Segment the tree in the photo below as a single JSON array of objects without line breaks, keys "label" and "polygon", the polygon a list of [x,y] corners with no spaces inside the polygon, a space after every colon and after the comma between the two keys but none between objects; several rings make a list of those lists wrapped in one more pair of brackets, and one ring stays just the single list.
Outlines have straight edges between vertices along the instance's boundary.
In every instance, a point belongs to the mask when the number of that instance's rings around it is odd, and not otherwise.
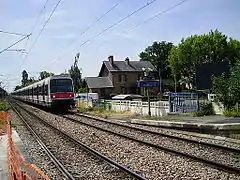
[{"label": "tree", "polygon": [[73,81],[75,92],[78,92],[81,86],[82,82],[81,76],[81,72],[77,64],[79,57],[79,53],[78,53],[75,58],[74,65],[72,65],[69,71],[69,74]]},{"label": "tree", "polygon": [[45,71],[41,71],[43,72],[40,72],[39,80],[42,80],[46,78],[54,75],[54,73]]},{"label": "tree", "polygon": [[169,58],[169,64],[176,77],[178,75],[181,80],[191,88],[195,88],[196,82],[195,83],[196,77],[196,67],[201,64],[208,63],[224,61],[230,61],[234,55],[228,52],[234,51],[233,48],[236,44],[233,42],[228,42],[228,37],[220,32],[220,31],[216,30],[215,31],[211,31],[207,34],[191,36],[185,39],[182,39],[177,47],[172,49]]},{"label": "tree", "polygon": [[214,92],[217,96],[218,101],[222,103],[226,109],[230,109],[237,105],[237,107],[240,103],[240,61],[237,61],[234,66],[231,67],[229,77],[227,77],[223,75],[220,77],[214,77],[213,80],[213,94]]},{"label": "tree", "polygon": [[170,42],[163,41],[159,42],[155,42],[150,46],[146,48],[144,52],[139,53],[140,61],[150,61],[158,71],[158,77],[160,81],[160,90],[158,91],[162,92],[162,83],[161,83],[163,78],[169,78],[171,75],[171,69],[169,68],[169,64],[168,57],[172,48],[173,48],[173,44]]},{"label": "tree", "polygon": [[17,85],[14,90],[15,91],[22,88],[21,87],[20,85],[19,85]]},{"label": "tree", "polygon": [[23,86],[27,83],[28,79],[28,74],[26,70],[23,70],[22,75],[22,84]]}]

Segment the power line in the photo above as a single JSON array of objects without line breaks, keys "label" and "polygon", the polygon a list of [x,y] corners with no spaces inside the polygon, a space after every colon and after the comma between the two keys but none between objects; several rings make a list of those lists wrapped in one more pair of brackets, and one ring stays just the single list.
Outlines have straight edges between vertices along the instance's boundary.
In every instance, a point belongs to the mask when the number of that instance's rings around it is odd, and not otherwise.
[{"label": "power line", "polygon": [[91,38],[85,41],[82,44],[81,43],[79,47],[85,46],[84,45],[87,43],[91,41],[101,35],[105,33],[105,32],[119,24],[132,16],[137,13],[144,9],[156,1],[157,0],[153,0],[149,2],[148,2],[143,6],[134,11],[126,16],[115,23],[111,25],[97,34]]},{"label": "power line", "polygon": [[[41,16],[43,12],[46,8],[46,6],[49,0],[46,0],[43,6],[43,8],[42,8],[36,21],[32,28],[30,33],[32,34],[39,21]],[[24,46],[24,49],[26,49],[29,39],[30,38],[28,38]]]},{"label": "power line", "polygon": [[45,22],[39,33],[37,37],[30,48],[29,49],[27,56],[24,58],[24,62],[27,58],[28,56],[28,53],[29,55],[31,51],[41,35],[46,26],[52,17],[57,8],[62,0],[59,0],[55,6],[53,10],[46,21]]},{"label": "power line", "polygon": [[[107,15],[115,9],[118,5],[124,1],[125,0],[122,0],[120,1],[112,6],[112,7],[97,18],[94,22],[81,32],[78,36],[81,36],[91,29],[92,27],[100,21]],[[70,46],[77,40],[75,38],[74,40],[70,42],[67,46],[69,47]],[[58,59],[52,62],[52,63],[56,62],[59,58],[56,58]],[[60,52],[60,54],[62,53],[64,49]]]},{"label": "power line", "polygon": [[8,47],[0,51],[0,54],[6,51],[10,48],[17,44],[23,40],[29,37],[31,34],[30,34],[26,36],[16,42]]},{"label": "power line", "polygon": [[142,25],[143,24],[147,23],[147,22],[152,20],[153,19],[157,18],[162,15],[169,11],[170,11],[186,2],[190,0],[184,0],[174,5],[163,11],[159,12],[153,16],[137,24],[131,28],[126,31],[123,32],[125,33],[129,32],[138,27]]},{"label": "power line", "polygon": [[[184,0],[170,7],[163,11],[159,12],[153,16],[137,24],[131,28],[127,30],[122,32],[121,34],[126,34],[136,28],[156,18],[157,18],[162,15],[170,11],[186,2],[190,0]],[[96,48],[101,47],[102,45],[107,43],[106,41],[102,43],[97,46]]]},{"label": "power line", "polygon": [[[79,47],[81,47],[85,45],[87,43],[91,41],[99,36],[103,34],[108,30],[114,27],[124,21],[132,16],[137,13],[144,9],[155,2],[157,0],[153,0],[151,1],[146,3],[146,4],[135,10],[134,11],[123,18],[111,25],[97,34],[91,38],[85,41],[81,44],[80,45]],[[72,50],[74,51],[77,47]],[[55,60],[54,62],[56,62]]]},{"label": "power line", "polygon": [[27,35],[25,34],[18,33],[5,31],[0,30],[0,33],[3,33],[12,35],[25,36]]}]

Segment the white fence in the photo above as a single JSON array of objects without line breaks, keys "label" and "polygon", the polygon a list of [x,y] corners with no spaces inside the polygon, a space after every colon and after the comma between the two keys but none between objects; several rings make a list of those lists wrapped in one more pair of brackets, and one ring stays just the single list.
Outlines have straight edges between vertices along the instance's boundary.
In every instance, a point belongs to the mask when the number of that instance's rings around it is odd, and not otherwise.
[{"label": "white fence", "polygon": [[[111,101],[111,109],[117,111],[130,111],[133,113],[141,115],[148,115],[148,102],[138,101],[117,100],[116,100],[115,101]],[[169,111],[169,102],[167,101],[158,101],[156,102],[150,102],[150,107],[151,115],[154,116],[166,116]]]},{"label": "white fence", "polygon": [[[104,107],[107,109],[109,109],[117,111],[129,111],[135,114],[144,115],[148,115],[148,102],[138,101],[118,100],[110,100],[106,101],[104,100],[94,101],[78,100],[87,107],[94,107],[92,106]],[[150,108],[152,117],[153,116],[167,116],[170,111],[171,107],[168,101],[157,101],[155,102],[150,102]],[[184,113],[189,112],[192,110],[196,110],[197,105],[197,101],[195,100],[190,101],[190,100],[185,102],[186,106],[184,109],[184,112],[178,112],[180,113]],[[218,114],[222,114],[222,110],[219,106],[214,103],[213,104],[214,109],[217,115]],[[192,109],[190,105],[194,105]],[[200,100],[199,103],[203,102],[205,102]]]}]

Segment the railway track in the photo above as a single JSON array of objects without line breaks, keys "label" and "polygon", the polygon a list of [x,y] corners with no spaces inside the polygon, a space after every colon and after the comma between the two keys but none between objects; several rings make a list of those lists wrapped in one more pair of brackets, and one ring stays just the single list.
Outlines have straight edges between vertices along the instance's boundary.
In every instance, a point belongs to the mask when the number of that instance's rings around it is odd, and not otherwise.
[{"label": "railway track", "polygon": [[29,131],[34,137],[38,143],[48,156],[54,164],[56,167],[61,173],[64,177],[70,180],[75,180],[75,179],[71,174],[64,166],[53,154],[43,142],[39,136],[37,134],[31,127],[27,122],[25,119],[13,105],[13,104],[9,102],[10,105],[13,110],[18,116],[25,125],[26,127]]},{"label": "railway track", "polygon": [[[146,179],[146,178],[142,176],[128,168],[111,159],[88,146],[82,143],[78,140],[65,132],[62,131],[58,129],[58,128],[39,117],[35,114],[23,107],[18,104],[17,103],[18,108],[13,108],[18,111],[17,109],[21,109],[21,111],[25,111],[27,114],[43,124],[52,130],[53,130],[63,137],[64,137],[79,147],[81,147],[81,149],[89,154],[95,158],[97,158],[103,160],[107,164],[113,168],[118,171],[120,171],[120,176],[122,172],[123,176],[124,177],[119,177],[116,179],[125,179],[123,178],[132,179]],[[69,173],[69,171],[67,169],[69,168],[69,164],[65,169],[63,164],[61,167],[66,170],[65,171],[74,179],[74,175],[70,175],[73,174],[75,173]],[[22,116],[24,116],[23,115],[18,112],[19,115]],[[56,139],[61,139],[61,137],[55,138]],[[39,136],[36,132],[36,136],[40,137]],[[29,122],[26,121],[27,125]],[[28,126],[31,128],[29,124]],[[24,119],[26,118],[21,117]]]},{"label": "railway track", "polygon": [[[240,150],[235,148],[228,147],[210,143],[193,140],[157,132],[141,128],[133,127],[126,125],[94,118],[80,114],[75,114],[73,115],[67,115],[61,116],[73,122],[78,123],[112,134],[134,141],[162,150],[195,160],[196,161],[204,163],[212,167],[228,172],[240,174]],[[170,141],[173,143],[169,145],[160,142]],[[185,150],[181,150],[180,145],[182,148],[183,144],[185,146]],[[148,140],[144,140],[144,137],[148,137]],[[188,152],[191,150],[191,153]]]}]

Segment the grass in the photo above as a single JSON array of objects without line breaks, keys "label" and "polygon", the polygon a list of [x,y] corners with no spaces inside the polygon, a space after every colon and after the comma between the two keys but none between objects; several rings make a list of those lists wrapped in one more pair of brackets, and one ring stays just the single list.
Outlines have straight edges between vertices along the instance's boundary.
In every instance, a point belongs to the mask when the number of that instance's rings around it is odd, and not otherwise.
[{"label": "grass", "polygon": [[0,111],[8,111],[10,109],[7,103],[3,101],[1,102],[0,103]]},{"label": "grass", "polygon": [[224,115],[227,117],[240,117],[240,108],[231,108],[233,109],[228,109],[224,111]]},{"label": "grass", "polygon": [[85,114],[93,115],[108,119],[109,118],[115,118],[115,117],[119,119],[120,118],[127,115],[128,116],[132,115],[133,114],[128,111],[123,111],[119,112],[112,110],[107,110],[103,108],[99,107],[87,107],[83,104],[78,104],[77,106],[78,110],[82,113],[87,113]]}]

